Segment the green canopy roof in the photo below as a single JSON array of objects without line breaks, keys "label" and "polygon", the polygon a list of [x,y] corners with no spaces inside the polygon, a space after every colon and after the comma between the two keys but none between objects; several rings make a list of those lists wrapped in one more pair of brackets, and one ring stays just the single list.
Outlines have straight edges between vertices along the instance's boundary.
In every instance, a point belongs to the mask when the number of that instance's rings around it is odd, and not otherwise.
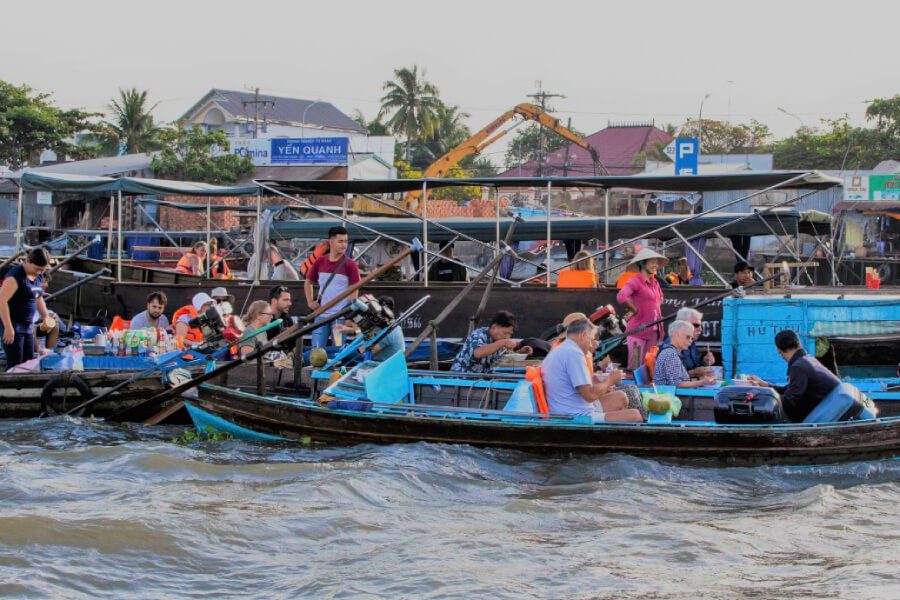
[{"label": "green canopy roof", "polygon": [[19,178],[19,184],[23,190],[77,193],[105,193],[120,192],[124,194],[143,195],[225,196],[256,195],[259,188],[255,185],[247,186],[220,186],[204,183],[129,177],[115,178],[99,176],[88,176],[67,174],[39,173],[25,171]]}]

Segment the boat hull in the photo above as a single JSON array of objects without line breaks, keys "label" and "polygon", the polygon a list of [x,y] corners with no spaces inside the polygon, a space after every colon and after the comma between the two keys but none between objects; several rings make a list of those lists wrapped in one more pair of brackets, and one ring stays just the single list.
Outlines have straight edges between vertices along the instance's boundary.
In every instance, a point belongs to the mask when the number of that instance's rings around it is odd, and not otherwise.
[{"label": "boat hull", "polygon": [[538,453],[623,453],[665,460],[681,460],[740,465],[780,464],[815,464],[892,458],[900,454],[900,418],[817,425],[737,426],[673,424],[669,425],[549,423],[526,419],[516,422],[505,422],[471,418],[424,416],[414,409],[402,414],[333,410],[286,399],[268,398],[217,386],[204,385],[193,403],[194,408],[254,433],[281,439],[351,444],[360,443],[414,443],[419,442],[465,444],[481,447],[505,448]]}]

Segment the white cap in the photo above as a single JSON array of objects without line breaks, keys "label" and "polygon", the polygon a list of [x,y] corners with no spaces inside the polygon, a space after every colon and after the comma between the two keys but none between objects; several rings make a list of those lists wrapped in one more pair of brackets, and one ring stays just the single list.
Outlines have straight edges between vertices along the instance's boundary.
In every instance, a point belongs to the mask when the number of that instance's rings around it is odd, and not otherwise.
[{"label": "white cap", "polygon": [[192,305],[196,311],[200,311],[204,304],[215,302],[212,297],[204,292],[200,292],[195,295],[192,300]]}]

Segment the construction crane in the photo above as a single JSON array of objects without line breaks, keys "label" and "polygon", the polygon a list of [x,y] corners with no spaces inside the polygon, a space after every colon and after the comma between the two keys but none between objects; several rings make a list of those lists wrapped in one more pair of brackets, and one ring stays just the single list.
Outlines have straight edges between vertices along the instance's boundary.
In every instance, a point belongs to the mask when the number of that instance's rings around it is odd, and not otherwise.
[{"label": "construction crane", "polygon": [[[440,157],[424,171],[423,178],[442,178],[466,157],[480,153],[485,148],[507,134],[509,130],[496,131],[506,122],[518,115],[525,120],[532,120],[544,127],[555,132],[567,140],[585,149],[590,153],[593,163],[595,175],[609,175],[607,169],[603,166],[595,149],[580,136],[561,124],[560,120],[545,112],[538,106],[528,103],[521,103],[503,114],[466,140]],[[423,192],[416,190],[408,193],[406,197],[407,209],[411,210]]]}]

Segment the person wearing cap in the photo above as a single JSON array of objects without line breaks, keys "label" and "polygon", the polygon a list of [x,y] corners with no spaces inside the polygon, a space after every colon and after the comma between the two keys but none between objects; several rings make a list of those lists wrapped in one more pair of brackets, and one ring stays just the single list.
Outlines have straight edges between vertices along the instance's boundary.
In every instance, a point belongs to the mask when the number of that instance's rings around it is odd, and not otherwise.
[{"label": "person wearing cap", "polygon": [[129,325],[129,329],[134,330],[148,328],[156,328],[165,329],[169,327],[169,321],[163,313],[167,303],[167,298],[164,292],[158,291],[153,291],[147,297],[146,310],[139,313],[132,318]]},{"label": "person wearing cap", "polygon": [[235,299],[234,295],[228,293],[225,287],[216,287],[211,291],[210,295],[216,304],[220,305],[223,309],[223,314],[231,314],[233,311],[233,304]]},{"label": "person wearing cap", "polygon": [[212,297],[204,292],[201,292],[194,295],[191,304],[182,307],[175,312],[173,316],[173,320],[176,337],[192,343],[202,343],[204,339],[202,332],[198,329],[189,327],[189,322],[197,316],[206,312],[215,302]]},{"label": "person wearing cap", "polygon": [[[661,307],[664,297],[657,275],[660,268],[668,265],[668,258],[648,248],[643,248],[629,263],[638,266],[638,274],[630,279],[617,294],[617,300],[626,310],[627,331],[632,331],[662,318]],[[664,335],[662,322],[627,336],[628,352],[628,369],[637,370],[643,363],[646,353],[663,339]]]},{"label": "person wearing cap", "polygon": [[745,287],[755,282],[754,275],[755,268],[746,261],[738,261],[734,267],[734,278],[731,283],[731,288]]}]

